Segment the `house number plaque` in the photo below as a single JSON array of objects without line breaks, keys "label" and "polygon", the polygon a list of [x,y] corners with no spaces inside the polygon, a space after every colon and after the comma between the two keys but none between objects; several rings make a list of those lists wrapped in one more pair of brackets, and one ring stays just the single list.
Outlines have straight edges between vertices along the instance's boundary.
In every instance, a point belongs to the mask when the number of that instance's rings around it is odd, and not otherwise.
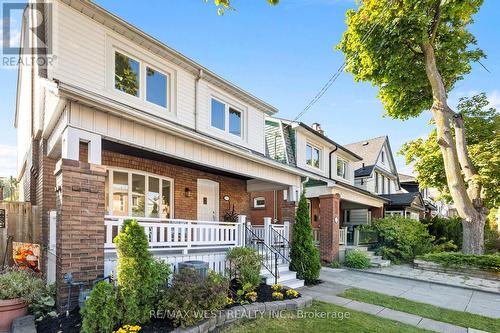
[{"label": "house number plaque", "polygon": [[0,228],[5,228],[6,223],[5,218],[5,209],[0,209]]}]

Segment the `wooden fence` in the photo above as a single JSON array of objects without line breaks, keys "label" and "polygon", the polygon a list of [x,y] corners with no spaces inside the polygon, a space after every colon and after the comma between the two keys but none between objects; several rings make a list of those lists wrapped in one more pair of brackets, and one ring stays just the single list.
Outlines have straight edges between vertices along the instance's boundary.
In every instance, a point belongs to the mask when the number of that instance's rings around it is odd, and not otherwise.
[{"label": "wooden fence", "polygon": [[[40,230],[38,220],[38,210],[36,206],[32,206],[30,202],[14,202],[0,201],[0,268],[3,263],[4,255],[5,257],[5,265],[12,265],[12,241],[19,242],[24,242],[39,243],[40,239]],[[3,219],[1,215],[5,214],[5,223],[2,223]]]}]

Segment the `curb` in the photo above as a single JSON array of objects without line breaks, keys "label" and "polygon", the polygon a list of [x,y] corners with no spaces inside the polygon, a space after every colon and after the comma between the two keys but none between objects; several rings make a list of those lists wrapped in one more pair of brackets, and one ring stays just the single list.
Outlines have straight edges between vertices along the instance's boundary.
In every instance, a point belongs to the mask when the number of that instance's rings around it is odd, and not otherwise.
[{"label": "curb", "polygon": [[348,268],[342,268],[345,270],[366,273],[376,275],[380,275],[390,277],[409,280],[421,282],[431,283],[444,286],[459,288],[488,293],[496,295],[500,295],[500,291],[496,291],[486,290],[469,286],[465,286],[455,285],[437,281],[432,281],[421,279],[410,277],[406,277],[398,276],[386,273],[380,272],[369,271],[360,269]]},{"label": "curb", "polygon": [[216,317],[202,321],[198,324],[194,326],[183,328],[179,327],[172,331],[172,333],[205,333],[210,332],[243,319],[255,319],[257,315],[269,314],[273,312],[293,310],[309,307],[312,303],[313,298],[309,296],[302,296],[296,299],[261,303],[262,302],[239,306],[224,310]]}]

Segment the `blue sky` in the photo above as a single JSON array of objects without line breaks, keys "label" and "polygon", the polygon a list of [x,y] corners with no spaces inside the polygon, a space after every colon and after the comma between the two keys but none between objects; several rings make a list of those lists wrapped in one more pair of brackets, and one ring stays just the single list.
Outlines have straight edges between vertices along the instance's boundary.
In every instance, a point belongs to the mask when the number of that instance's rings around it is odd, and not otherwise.
[{"label": "blue sky", "polygon": [[[232,0],[237,10],[218,17],[211,0],[207,4],[202,0],[150,0],[143,2],[128,0],[98,0],[97,3],[218,74],[278,108],[280,117],[294,118],[305,106],[343,62],[342,53],[334,49],[345,28],[345,10],[355,6],[354,0],[282,0],[278,7],[269,7],[265,0]],[[377,89],[366,83],[356,83],[350,74],[342,74],[320,101],[301,118],[304,123],[320,122],[329,137],[342,144],[387,134],[395,154],[404,142],[427,134],[430,130],[428,123],[430,116],[428,112],[417,118],[406,121],[395,120],[383,116],[384,111],[377,97]],[[476,36],[479,45],[489,57],[483,62],[492,73],[486,72],[480,65],[474,65],[472,73],[456,85],[450,96],[452,106],[460,97],[483,91],[487,93],[493,105],[500,107],[500,44],[498,40],[500,1],[486,0],[471,29]],[[13,173],[15,169],[16,142],[13,121],[15,109],[16,70],[0,68],[0,176]],[[401,157],[395,156],[399,171],[409,172]]]}]

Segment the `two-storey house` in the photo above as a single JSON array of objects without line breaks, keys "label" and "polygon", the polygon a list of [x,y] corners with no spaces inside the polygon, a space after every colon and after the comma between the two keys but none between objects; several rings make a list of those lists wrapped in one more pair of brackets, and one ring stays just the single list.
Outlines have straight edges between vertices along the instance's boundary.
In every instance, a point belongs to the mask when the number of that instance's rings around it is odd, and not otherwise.
[{"label": "two-storey house", "polygon": [[[269,116],[266,120],[266,141],[267,153],[269,157],[307,172],[309,176],[303,178],[305,192],[308,200],[311,221],[315,240],[319,243],[322,262],[330,262],[338,257],[342,246],[352,243],[354,234],[348,236],[348,227],[366,223],[373,217],[382,217],[384,204],[387,200],[373,193],[355,186],[355,165],[361,161],[361,157],[349,149],[335,142],[325,134],[320,125],[316,123],[311,126],[302,123]],[[281,217],[280,205],[282,201],[286,201],[287,194],[282,192],[267,192],[251,193],[251,219],[253,224],[260,224],[263,216],[274,216],[278,221]]]},{"label": "two-storey house", "polygon": [[[72,273],[76,281],[88,282],[114,271],[116,263],[116,252],[113,240],[125,218],[135,218],[144,226],[149,238],[151,251],[171,263],[191,259],[210,261],[211,268],[222,271],[226,248],[244,245],[243,221],[250,213],[249,192],[287,190],[287,203],[283,219],[293,224],[295,202],[303,178],[313,173],[266,157],[265,118],[276,113],[277,109],[90,1],[56,0],[45,5],[30,3],[23,18],[21,52],[37,59],[33,65],[21,64],[19,68],[15,125],[17,129],[18,167],[22,198],[38,206],[40,217],[42,256],[49,281],[56,281],[59,307],[64,307],[67,289],[64,279],[65,273]],[[38,46],[50,44],[50,50]]]},{"label": "two-storey house", "polygon": [[425,203],[419,191],[413,192],[402,190],[399,177],[387,135],[375,138],[361,141],[345,145],[346,147],[362,157],[361,161],[356,162],[355,167],[355,185],[370,192],[378,195],[387,199],[388,201],[384,206],[384,215],[399,215],[411,218],[418,219],[421,213],[422,217],[425,210]]}]

